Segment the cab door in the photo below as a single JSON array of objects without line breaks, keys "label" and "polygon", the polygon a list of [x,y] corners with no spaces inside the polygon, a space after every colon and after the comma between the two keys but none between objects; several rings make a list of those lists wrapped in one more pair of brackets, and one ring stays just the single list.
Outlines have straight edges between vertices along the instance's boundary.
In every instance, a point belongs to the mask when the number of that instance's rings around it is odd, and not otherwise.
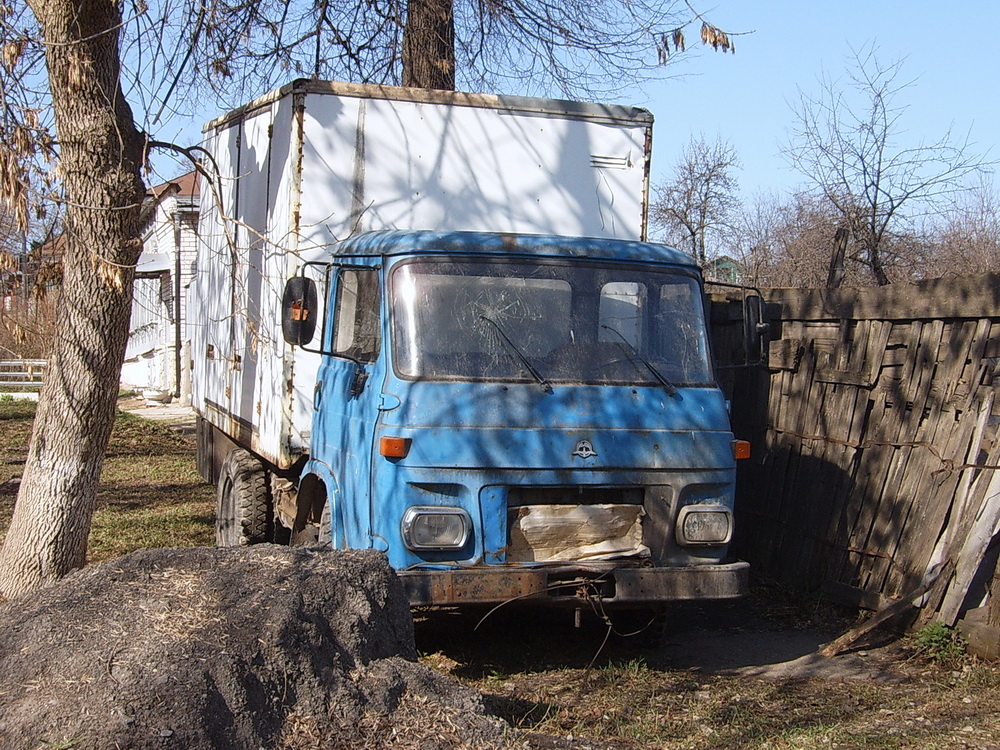
[{"label": "cab door", "polygon": [[327,324],[323,349],[325,355],[319,370],[314,398],[315,427],[312,439],[314,458],[328,465],[339,483],[339,501],[331,510],[333,533],[332,541],[335,547],[366,548],[371,546],[371,478],[375,424],[379,417],[380,392],[384,374],[384,358],[380,357],[382,346],[379,267],[336,264],[331,280]]}]

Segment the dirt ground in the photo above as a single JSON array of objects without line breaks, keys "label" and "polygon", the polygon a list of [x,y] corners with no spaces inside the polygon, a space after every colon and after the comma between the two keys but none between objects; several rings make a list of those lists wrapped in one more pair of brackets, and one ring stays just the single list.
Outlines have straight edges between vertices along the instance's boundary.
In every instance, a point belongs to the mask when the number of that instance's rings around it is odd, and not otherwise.
[{"label": "dirt ground", "polygon": [[492,612],[453,611],[417,612],[414,623],[400,586],[382,555],[371,551],[339,552],[264,545],[234,549],[186,548],[143,550],[87,568],[46,589],[0,606],[0,749],[37,750],[44,748],[279,748],[290,750],[489,748],[612,750],[667,748],[1000,748],[1000,679],[993,668],[958,655],[946,664],[936,660],[887,632],[852,652],[826,660],[817,650],[853,622],[848,613],[760,589],[744,601],[672,606],[666,615],[584,612],[577,627],[573,611],[504,607]]},{"label": "dirt ground", "polygon": [[1000,748],[1000,676],[994,666],[960,655],[960,648],[945,655],[919,647],[915,639],[882,630],[847,653],[829,659],[820,655],[819,649],[855,623],[856,613],[763,587],[741,602],[677,605],[639,634],[622,636],[645,625],[643,616],[610,615],[612,631],[600,616],[585,617],[580,629],[574,627],[572,613],[496,612],[477,625],[470,616],[427,613],[416,621],[416,642],[423,661],[483,691],[488,707],[514,725],[564,738],[600,740],[615,748]]}]

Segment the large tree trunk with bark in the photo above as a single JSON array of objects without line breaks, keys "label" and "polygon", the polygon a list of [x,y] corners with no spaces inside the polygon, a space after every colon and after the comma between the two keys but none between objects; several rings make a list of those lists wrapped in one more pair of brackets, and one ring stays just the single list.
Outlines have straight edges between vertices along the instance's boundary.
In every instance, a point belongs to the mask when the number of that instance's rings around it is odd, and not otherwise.
[{"label": "large tree trunk with bark", "polygon": [[402,44],[403,86],[445,90],[455,90],[455,40],[453,0],[410,0],[407,4],[407,15]]},{"label": "large tree trunk with bark", "polygon": [[0,594],[9,597],[57,579],[85,563],[88,538],[103,458],[114,419],[120,369],[128,332],[134,265],[140,252],[143,140],[121,91],[119,45],[120,5],[108,0],[31,0],[30,5],[42,29],[59,147],[59,163],[67,206],[65,226],[63,286],[47,379],[43,388],[13,518],[0,557]]}]

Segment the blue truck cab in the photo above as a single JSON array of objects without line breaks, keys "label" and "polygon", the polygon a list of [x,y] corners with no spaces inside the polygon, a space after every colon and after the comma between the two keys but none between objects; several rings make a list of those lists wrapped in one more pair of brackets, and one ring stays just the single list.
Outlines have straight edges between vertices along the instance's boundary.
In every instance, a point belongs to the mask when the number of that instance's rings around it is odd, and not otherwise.
[{"label": "blue truck cab", "polygon": [[736,449],[724,397],[714,379],[700,272],[692,258],[664,245],[618,240],[474,232],[381,231],[357,235],[339,244],[328,262],[305,263],[284,289],[281,324],[286,342],[321,354],[315,386],[309,452],[275,496],[276,516],[294,541],[311,523],[334,548],[374,548],[385,551],[414,605],[489,604],[520,600],[579,606],[588,599],[611,605],[649,605],[684,599],[737,597],[746,589],[748,566],[727,556],[732,535]]}]

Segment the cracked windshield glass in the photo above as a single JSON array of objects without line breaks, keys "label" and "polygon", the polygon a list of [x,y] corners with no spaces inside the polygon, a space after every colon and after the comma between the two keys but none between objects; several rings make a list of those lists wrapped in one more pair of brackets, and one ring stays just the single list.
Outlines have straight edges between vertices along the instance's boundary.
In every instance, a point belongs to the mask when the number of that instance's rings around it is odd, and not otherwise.
[{"label": "cracked windshield glass", "polygon": [[579,383],[666,386],[707,384],[711,379],[703,309],[697,281],[688,275],[642,266],[602,266],[599,262],[566,264],[554,261],[426,259],[402,263],[393,271],[391,283],[394,312],[393,348],[395,367],[400,376],[413,379],[552,383]]}]

